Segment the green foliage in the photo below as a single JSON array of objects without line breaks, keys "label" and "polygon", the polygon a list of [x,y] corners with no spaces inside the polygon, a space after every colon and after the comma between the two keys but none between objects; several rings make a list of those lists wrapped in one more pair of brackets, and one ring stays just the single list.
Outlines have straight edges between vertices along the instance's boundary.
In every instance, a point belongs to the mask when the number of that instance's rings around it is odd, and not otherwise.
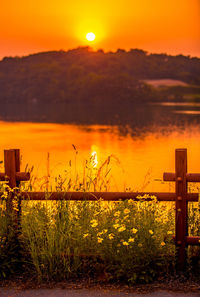
[{"label": "green foliage", "polygon": [[137,203],[130,200],[116,203],[99,201],[95,202],[69,202],[65,201],[59,202],[50,202],[38,203],[26,202],[23,207],[24,211],[22,222],[22,231],[24,243],[27,247],[37,276],[41,279],[54,279],[59,280],[80,275],[84,273],[91,274],[98,274],[99,264],[107,280],[120,280],[132,284],[138,282],[149,282],[162,273],[170,273],[170,269],[174,268],[174,246],[171,240],[171,234],[173,230],[172,219],[172,209],[167,211],[165,205],[161,205],[154,201],[146,203],[141,201]]},{"label": "green foliage", "polygon": [[19,265],[20,259],[18,258],[19,254],[17,251],[19,247],[18,243],[15,236],[16,234],[14,229],[11,223],[10,217],[7,214],[5,210],[6,209],[5,202],[1,198],[0,203],[0,279],[2,278],[6,278],[13,274],[17,271]]},{"label": "green foliage", "polygon": [[[60,122],[99,123],[117,121],[117,116],[125,121],[127,114],[131,117],[136,116],[138,112],[137,105],[143,105],[150,102],[164,101],[169,100],[173,96],[175,100],[182,100],[184,94],[188,92],[186,87],[172,88],[167,88],[158,90],[144,83],[143,79],[157,79],[168,78],[181,80],[195,86],[190,86],[190,93],[200,93],[198,88],[194,88],[200,84],[200,60],[197,58],[193,58],[182,56],[169,56],[165,54],[150,54],[138,49],[127,51],[119,50],[115,53],[105,53],[101,51],[94,52],[87,48],[78,48],[67,52],[62,51],[58,52],[53,52],[41,53],[25,57],[5,58],[0,62],[0,90],[1,96],[0,101],[1,107],[0,114],[3,118],[15,120],[49,121]],[[142,118],[150,117],[152,115],[146,115]],[[150,113],[149,106],[148,113]]]}]

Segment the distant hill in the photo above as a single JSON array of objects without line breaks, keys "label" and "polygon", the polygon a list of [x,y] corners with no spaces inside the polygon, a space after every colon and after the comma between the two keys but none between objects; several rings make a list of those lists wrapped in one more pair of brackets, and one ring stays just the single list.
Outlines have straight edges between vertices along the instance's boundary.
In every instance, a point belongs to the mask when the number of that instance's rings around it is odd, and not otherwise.
[{"label": "distant hill", "polygon": [[[104,53],[101,49],[95,52],[86,47],[66,51],[45,52],[23,57],[5,57],[0,63],[0,118],[5,119],[14,120],[60,122],[99,122],[100,118],[104,117],[106,123],[111,117],[118,118],[123,110],[125,114],[131,110],[136,109],[136,105],[143,105],[149,102],[168,100],[184,100],[185,94],[195,94],[196,99],[200,93],[200,59],[183,55],[171,56],[164,54],[150,54],[142,50],[137,49],[133,49],[128,52],[120,49],[115,52]],[[177,86],[164,86],[158,87],[153,85],[150,81],[164,80],[180,81],[185,84]]]}]

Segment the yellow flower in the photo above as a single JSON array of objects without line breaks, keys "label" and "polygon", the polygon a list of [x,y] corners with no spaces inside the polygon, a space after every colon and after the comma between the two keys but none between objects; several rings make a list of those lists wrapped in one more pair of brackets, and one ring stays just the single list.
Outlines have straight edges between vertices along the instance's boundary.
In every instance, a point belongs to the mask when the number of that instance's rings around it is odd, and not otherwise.
[{"label": "yellow flower", "polygon": [[119,224],[114,224],[113,226],[116,230],[120,225]]},{"label": "yellow flower", "polygon": [[115,223],[118,223],[119,221],[119,219],[117,219],[116,218]]},{"label": "yellow flower", "polygon": [[120,211],[116,211],[114,214],[115,218],[116,216],[119,217],[120,215]]},{"label": "yellow flower", "polygon": [[124,214],[126,214],[130,213],[130,210],[127,208],[124,209]]},{"label": "yellow flower", "polygon": [[101,236],[103,233],[104,232],[99,232],[98,231],[97,236]]},{"label": "yellow flower", "polygon": [[165,246],[165,242],[161,242],[161,246]]},{"label": "yellow flower", "polygon": [[163,220],[160,218],[155,218],[155,221],[159,223]]},{"label": "yellow flower", "polygon": [[118,232],[122,232],[126,230],[126,229],[125,225],[122,225],[118,230]]},{"label": "yellow flower", "polygon": [[130,204],[132,204],[134,202],[133,199],[129,199],[128,202]]},{"label": "yellow flower", "polygon": [[170,235],[172,234],[172,231],[168,231],[167,234]]},{"label": "yellow flower", "polygon": [[152,236],[154,232],[151,230],[149,230],[149,232]]},{"label": "yellow flower", "polygon": [[109,230],[105,229],[103,231],[104,233],[108,233],[106,232]]},{"label": "yellow flower", "polygon": [[133,234],[135,234],[139,231],[137,229],[133,228],[131,229],[133,230],[131,230]]},{"label": "yellow flower", "polygon": [[153,196],[152,194],[151,199],[157,202],[157,198],[154,194]]},{"label": "yellow flower", "polygon": [[89,234],[87,233],[83,235],[83,239],[84,238],[88,237]]},{"label": "yellow flower", "polygon": [[135,239],[131,237],[130,237],[128,241],[129,242],[134,242]]},{"label": "yellow flower", "polygon": [[124,241],[123,244],[124,246],[128,246],[130,244],[128,242]]},{"label": "yellow flower", "polygon": [[98,224],[97,220],[94,219],[89,222],[91,222],[91,226],[94,227],[96,227]]},{"label": "yellow flower", "polygon": [[102,243],[103,239],[104,238],[98,237],[97,239],[98,243]]},{"label": "yellow flower", "polygon": [[108,236],[108,237],[111,241],[114,237],[114,234],[112,233],[111,232]]},{"label": "yellow flower", "polygon": [[140,243],[139,242],[138,247],[142,247],[142,244]]},{"label": "yellow flower", "polygon": [[129,221],[127,219],[129,218],[129,214],[127,215],[122,219],[125,221]]}]

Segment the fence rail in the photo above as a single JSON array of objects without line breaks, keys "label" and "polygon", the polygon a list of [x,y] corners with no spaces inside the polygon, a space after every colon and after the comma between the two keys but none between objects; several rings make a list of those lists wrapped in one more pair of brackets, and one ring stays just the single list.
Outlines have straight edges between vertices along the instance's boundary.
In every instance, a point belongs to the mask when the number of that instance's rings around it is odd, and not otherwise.
[{"label": "fence rail", "polygon": [[[200,173],[187,173],[187,149],[175,149],[175,173],[171,173],[165,172],[163,175],[163,181],[171,181],[175,182],[175,193],[167,192],[52,192],[48,193],[42,192],[20,192],[19,211],[15,216],[15,223],[18,227],[20,224],[21,200],[70,200],[79,201],[83,200],[96,201],[100,199],[107,201],[118,201],[130,199],[137,201],[143,200],[148,201],[152,200],[151,196],[156,196],[158,201],[175,201],[175,235],[173,236],[177,250],[177,270],[182,271],[186,268],[187,256],[187,251],[186,249],[188,245],[200,245],[200,236],[188,236],[188,202],[199,202],[199,193],[188,193],[188,182],[200,182]],[[7,181],[11,189],[19,186],[21,181],[28,181],[30,178],[30,174],[26,172],[20,172],[20,149],[14,149],[12,150],[4,150],[4,159],[5,173],[0,173],[0,181]],[[12,211],[12,203],[13,195],[10,195],[6,203],[7,212]],[[1,197],[3,193],[0,193]]]},{"label": "fence rail", "polygon": [[[102,199],[106,201],[123,201],[129,199],[136,201],[140,201],[143,196],[147,195],[146,199],[145,197],[141,200],[152,201],[151,196],[156,196],[158,201],[167,201],[176,202],[176,194],[171,192],[20,192],[21,198],[24,200],[71,200],[75,201],[82,200],[96,201],[97,200]],[[188,202],[198,202],[199,198],[199,193],[188,193],[186,198]],[[1,195],[4,193],[0,193],[0,197]]]}]

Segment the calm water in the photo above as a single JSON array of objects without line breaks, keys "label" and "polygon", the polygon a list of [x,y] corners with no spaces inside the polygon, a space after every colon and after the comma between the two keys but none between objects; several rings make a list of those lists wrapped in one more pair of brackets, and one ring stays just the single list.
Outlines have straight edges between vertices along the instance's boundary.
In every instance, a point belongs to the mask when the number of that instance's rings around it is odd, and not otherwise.
[{"label": "calm water", "polygon": [[[181,128],[176,126],[161,127],[153,126],[147,130],[139,130],[135,131],[127,126],[125,134],[122,128],[117,126],[93,125],[87,126],[63,124],[33,123],[24,123],[0,122],[0,160],[3,160],[3,150],[11,148],[20,148],[22,156],[22,171],[26,164],[34,165],[34,174],[41,176],[47,174],[47,156],[49,152],[49,156],[50,173],[55,176],[69,168],[69,162],[71,159],[73,171],[76,157],[76,170],[82,172],[85,160],[90,158],[92,153],[96,152],[98,164],[97,168],[101,165],[108,156],[112,155],[111,162],[112,186],[112,190],[123,190],[127,187],[131,187],[132,190],[165,191],[169,190],[169,183],[161,183],[163,171],[174,171],[175,148],[188,148],[188,172],[200,172],[200,126],[195,124],[187,125]],[[78,153],[77,155],[72,145],[76,147]]]}]

